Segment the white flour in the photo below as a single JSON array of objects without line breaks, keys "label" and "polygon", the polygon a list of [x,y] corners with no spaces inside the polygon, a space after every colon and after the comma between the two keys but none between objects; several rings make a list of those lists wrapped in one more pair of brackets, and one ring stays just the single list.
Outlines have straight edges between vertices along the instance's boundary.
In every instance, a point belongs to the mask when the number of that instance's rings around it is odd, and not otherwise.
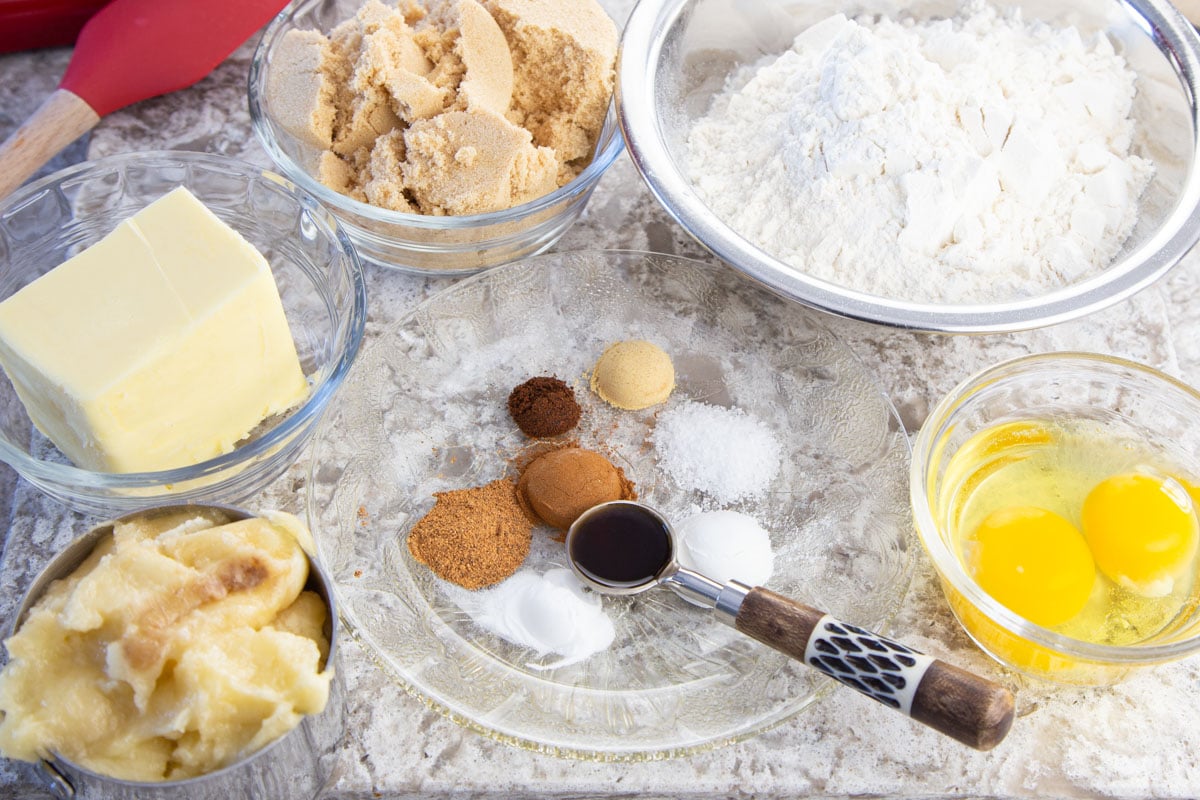
[{"label": "white flour", "polygon": [[691,178],[711,208],[743,237],[809,275],[874,295],[915,301],[981,303],[1032,296],[1094,274],[1108,264],[1137,222],[1137,200],[1154,170],[1150,161],[1130,155],[1135,77],[1103,34],[1085,42],[1076,28],[1030,23],[978,1],[965,3],[955,19],[905,24],[888,20],[860,23],[835,15],[801,33],[789,51],[740,70],[688,135]]}]

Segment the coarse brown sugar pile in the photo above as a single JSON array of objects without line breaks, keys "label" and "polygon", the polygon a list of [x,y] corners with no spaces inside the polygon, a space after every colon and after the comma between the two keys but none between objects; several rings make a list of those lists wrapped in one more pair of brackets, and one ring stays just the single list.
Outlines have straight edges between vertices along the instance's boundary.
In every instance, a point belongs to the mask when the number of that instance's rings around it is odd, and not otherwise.
[{"label": "coarse brown sugar pile", "polygon": [[478,487],[435,493],[436,504],[413,528],[408,536],[408,547],[414,558],[427,566],[439,577],[472,590],[492,585],[512,575],[522,564],[529,552],[532,524],[517,499],[515,483],[507,479],[500,479]]},{"label": "coarse brown sugar pile", "polygon": [[267,87],[268,105],[281,127],[319,153],[315,164],[318,181],[356,200],[394,211],[432,215],[472,215],[510,208],[540,197],[571,181],[588,165],[599,141],[614,84],[618,31],[597,0],[402,0],[398,5],[367,0],[357,13],[326,34],[312,30],[291,30],[283,36],[273,52]]},{"label": "coarse brown sugar pile", "polygon": [[508,397],[507,408],[514,421],[527,436],[534,438],[552,437],[568,432],[578,424],[581,416],[581,408],[571,387],[556,377],[539,376],[530,379],[514,388]]}]

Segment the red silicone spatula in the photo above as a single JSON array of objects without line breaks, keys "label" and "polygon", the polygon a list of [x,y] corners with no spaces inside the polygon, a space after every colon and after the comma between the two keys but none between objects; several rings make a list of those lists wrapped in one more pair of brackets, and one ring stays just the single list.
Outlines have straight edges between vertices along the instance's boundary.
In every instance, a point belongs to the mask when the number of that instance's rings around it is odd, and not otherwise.
[{"label": "red silicone spatula", "polygon": [[101,116],[137,101],[184,88],[198,82],[285,5],[287,0],[114,0],[94,15],[81,31],[71,60],[59,87],[0,148],[0,197],[6,196],[62,148],[95,125]]}]

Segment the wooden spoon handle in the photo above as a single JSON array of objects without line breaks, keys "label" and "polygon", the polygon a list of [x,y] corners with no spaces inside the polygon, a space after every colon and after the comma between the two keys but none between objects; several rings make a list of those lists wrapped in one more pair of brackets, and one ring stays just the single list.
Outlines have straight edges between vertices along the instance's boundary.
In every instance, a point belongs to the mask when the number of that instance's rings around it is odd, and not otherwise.
[{"label": "wooden spoon handle", "polygon": [[1006,688],[872,632],[839,621],[823,612],[758,586],[748,591],[732,623],[738,630],[915,719],[976,749],[989,750],[1002,740],[1012,725],[1015,698]]},{"label": "wooden spoon handle", "polygon": [[55,155],[77,138],[97,124],[99,117],[88,103],[72,92],[60,88],[53,92],[39,107],[0,147],[0,199],[7,196]]}]

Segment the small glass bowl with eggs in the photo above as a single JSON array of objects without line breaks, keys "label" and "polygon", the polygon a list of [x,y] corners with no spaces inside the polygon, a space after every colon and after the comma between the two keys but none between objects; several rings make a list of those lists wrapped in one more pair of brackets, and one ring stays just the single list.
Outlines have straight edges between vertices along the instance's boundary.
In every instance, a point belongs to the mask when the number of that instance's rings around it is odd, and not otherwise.
[{"label": "small glass bowl with eggs", "polygon": [[952,612],[973,640],[1000,663],[1034,677],[1073,685],[1108,685],[1124,679],[1134,668],[1181,659],[1200,650],[1200,522],[1200,425],[1200,392],[1156,370],[1118,358],[1088,353],[1054,353],[1023,357],[994,366],[964,381],[937,405],[915,439],[910,488],[917,531],[935,566]]}]

